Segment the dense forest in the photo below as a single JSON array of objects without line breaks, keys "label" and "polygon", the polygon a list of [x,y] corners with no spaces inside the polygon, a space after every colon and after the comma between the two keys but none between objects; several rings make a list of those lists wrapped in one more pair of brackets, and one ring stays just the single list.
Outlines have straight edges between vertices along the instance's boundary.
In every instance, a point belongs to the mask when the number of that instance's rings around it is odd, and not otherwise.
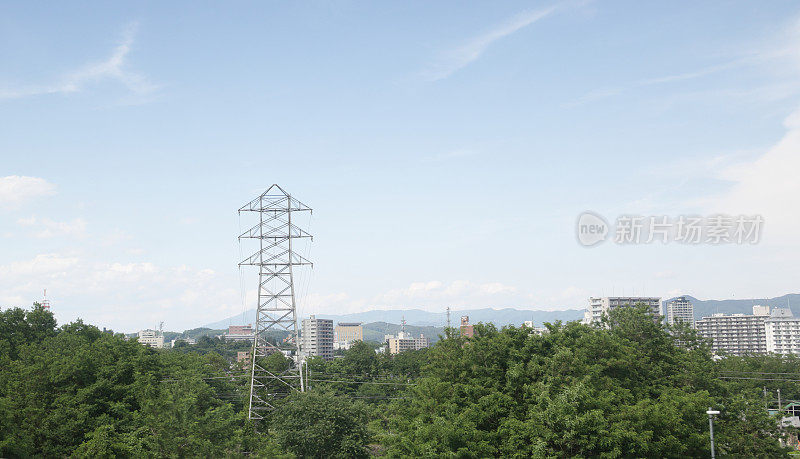
[{"label": "dense forest", "polygon": [[[431,349],[401,353],[395,357],[375,353],[372,346],[359,343],[333,361],[309,360],[310,390],[283,399],[281,409],[255,425],[246,419],[247,372],[235,363],[235,346],[207,337],[193,345],[157,351],[80,321],[58,326],[50,312],[36,306],[30,310],[15,308],[0,311],[0,457],[195,457],[365,457],[373,455],[393,457],[709,457],[708,407],[720,410],[715,426],[716,453],[723,457],[781,457],[790,454],[778,441],[797,433],[792,427],[782,428],[766,409],[778,388],[785,400],[800,399],[800,386],[787,378],[729,378],[733,375],[800,374],[800,359],[772,356],[713,359],[708,345],[689,329],[671,329],[649,317],[645,309],[629,308],[614,311],[604,326],[585,326],[576,322],[548,324],[548,333],[538,334],[529,329],[477,324],[475,338],[466,339],[450,329]],[[290,364],[280,353],[271,355],[267,364],[280,367]]]}]

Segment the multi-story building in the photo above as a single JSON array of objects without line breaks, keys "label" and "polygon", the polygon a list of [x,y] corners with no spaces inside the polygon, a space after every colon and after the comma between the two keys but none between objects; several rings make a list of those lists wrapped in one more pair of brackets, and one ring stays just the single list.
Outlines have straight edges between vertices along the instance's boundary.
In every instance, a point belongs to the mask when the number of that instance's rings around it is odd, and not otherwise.
[{"label": "multi-story building", "polygon": [[785,308],[775,308],[771,312],[769,317],[765,319],[765,328],[766,352],[786,355],[791,354],[800,355],[800,317],[794,317],[791,309]]},{"label": "multi-story building", "polygon": [[341,322],[336,325],[334,332],[334,348],[347,350],[355,341],[363,341],[363,329],[361,323],[349,323]]},{"label": "multi-story building", "polygon": [[237,354],[237,363],[248,364],[250,363],[250,355],[251,355],[250,351],[238,351]]},{"label": "multi-story building", "polygon": [[309,319],[302,319],[300,351],[304,356],[318,356],[328,360],[333,360],[333,355],[334,333],[333,320],[327,319],[318,319],[312,314]]},{"label": "multi-story building", "polygon": [[401,330],[396,337],[391,336],[387,337],[388,349],[390,354],[397,354],[409,350],[418,350],[430,347],[430,339],[421,334],[419,338],[414,338],[408,333]]},{"label": "multi-story building", "polygon": [[738,356],[767,353],[767,344],[765,326],[765,321],[769,316],[769,306],[753,306],[754,315],[742,314],[736,314],[726,315],[718,312],[709,317],[704,317],[696,322],[696,327],[700,335],[712,341],[712,349],[715,354],[725,353]]},{"label": "multi-story building", "polygon": [[156,330],[146,329],[138,332],[138,342],[155,348],[164,348],[164,337],[160,332]]},{"label": "multi-story building", "polygon": [[689,324],[690,328],[695,328],[694,312],[692,303],[686,297],[682,296],[674,299],[666,303],[666,314],[667,324],[674,325],[679,322]]},{"label": "multi-story building", "polygon": [[255,334],[251,324],[246,325],[232,325],[228,327],[228,331],[222,335],[222,338],[227,341],[253,341]]},{"label": "multi-story building", "polygon": [[628,307],[643,304],[647,305],[655,317],[661,317],[661,298],[657,297],[591,297],[582,322],[586,324],[596,323],[601,321],[603,316],[607,314],[613,309],[620,307]]}]

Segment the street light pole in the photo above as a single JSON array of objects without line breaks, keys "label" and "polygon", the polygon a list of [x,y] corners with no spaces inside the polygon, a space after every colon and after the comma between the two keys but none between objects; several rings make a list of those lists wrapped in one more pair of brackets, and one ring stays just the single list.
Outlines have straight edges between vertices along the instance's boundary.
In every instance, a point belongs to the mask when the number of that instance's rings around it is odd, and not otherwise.
[{"label": "street light pole", "polygon": [[711,459],[715,459],[714,433],[713,426],[713,417],[721,413],[719,411],[713,410],[709,407],[709,408],[706,412],[709,418],[710,435],[711,455]]}]

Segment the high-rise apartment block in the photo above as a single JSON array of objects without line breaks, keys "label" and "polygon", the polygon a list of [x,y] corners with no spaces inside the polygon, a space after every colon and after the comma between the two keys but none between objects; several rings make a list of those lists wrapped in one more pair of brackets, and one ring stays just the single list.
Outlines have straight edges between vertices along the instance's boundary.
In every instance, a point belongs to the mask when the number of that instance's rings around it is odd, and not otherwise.
[{"label": "high-rise apartment block", "polygon": [[334,348],[347,350],[355,341],[363,341],[363,328],[361,323],[351,323],[339,322],[336,326],[334,332]]},{"label": "high-rise apartment block", "polygon": [[696,327],[700,335],[711,340],[713,352],[717,354],[723,353],[740,356],[745,355],[762,354],[767,352],[767,344],[765,322],[769,315],[769,306],[753,306],[753,315],[743,314],[735,314],[727,315],[720,313],[714,314],[710,317],[704,317],[696,322]]},{"label": "high-rise apartment block", "polygon": [[684,295],[667,302],[666,307],[666,312],[667,324],[674,325],[679,322],[688,324],[691,328],[695,328],[693,304]]},{"label": "high-rise apartment block", "polygon": [[769,317],[765,319],[765,330],[766,348],[767,352],[787,355],[792,354],[796,355],[800,354],[800,317],[794,317],[791,310],[787,308],[775,308],[771,312]]},{"label": "high-rise apartment block", "polygon": [[599,323],[602,319],[603,315],[607,314],[613,309],[620,307],[629,307],[641,304],[647,305],[655,317],[661,317],[661,298],[657,297],[593,297],[589,299],[589,305],[586,310],[584,315],[583,324]]},{"label": "high-rise apartment block", "polygon": [[327,319],[318,319],[312,314],[310,318],[302,320],[300,351],[305,356],[318,356],[328,360],[333,360],[333,354],[334,332],[333,320]]}]

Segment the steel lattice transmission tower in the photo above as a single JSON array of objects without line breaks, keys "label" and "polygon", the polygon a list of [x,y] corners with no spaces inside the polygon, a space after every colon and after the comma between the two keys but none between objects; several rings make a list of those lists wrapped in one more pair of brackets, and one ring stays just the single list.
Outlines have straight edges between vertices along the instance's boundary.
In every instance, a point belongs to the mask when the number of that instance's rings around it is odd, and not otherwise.
[{"label": "steel lattice transmission tower", "polygon": [[[259,282],[255,332],[252,355],[249,413],[249,419],[262,419],[264,411],[274,408],[270,402],[288,395],[295,390],[303,391],[305,386],[301,369],[302,357],[300,352],[293,275],[293,267],[312,264],[293,249],[293,239],[312,237],[291,221],[295,212],[311,212],[310,208],[284,191],[280,186],[274,184],[262,194],[239,209],[239,212],[256,212],[259,216],[258,223],[240,235],[238,239],[258,239],[259,250],[242,261],[239,266],[257,266],[259,270]],[[274,352],[282,352],[291,358],[292,364],[290,368],[282,372],[266,369],[263,361]],[[290,332],[286,340],[269,342],[267,334],[269,330]],[[277,340],[274,334],[270,339]]]}]

